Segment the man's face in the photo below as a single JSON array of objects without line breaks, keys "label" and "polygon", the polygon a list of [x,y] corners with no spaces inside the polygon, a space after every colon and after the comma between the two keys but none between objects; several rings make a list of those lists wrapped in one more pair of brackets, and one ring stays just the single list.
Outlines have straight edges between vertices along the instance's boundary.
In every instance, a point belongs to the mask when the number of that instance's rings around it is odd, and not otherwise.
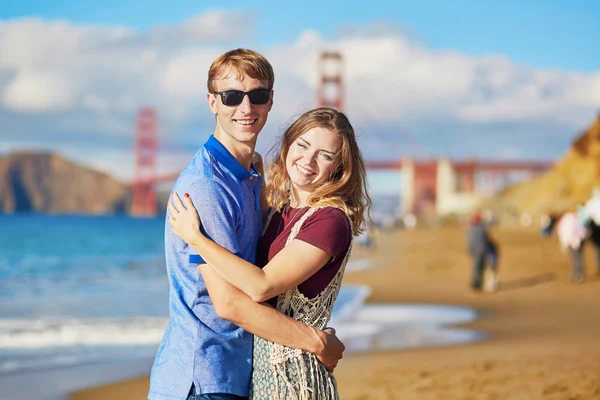
[{"label": "man's face", "polygon": [[[268,114],[272,106],[273,100],[273,95],[271,91],[270,99],[266,104],[258,105],[252,103],[247,95],[243,97],[242,101],[239,105],[233,106],[228,106],[224,105],[220,94],[208,94],[207,97],[210,109],[217,118],[217,126],[215,132],[215,136],[225,145],[230,144],[234,145],[239,142],[254,146],[258,135],[267,121]],[[238,80],[238,72],[229,70],[222,74],[222,78],[218,79],[213,82],[215,88],[217,92],[229,90],[240,90],[246,92],[256,89],[264,89],[268,88],[267,82],[258,80],[245,75],[243,76],[242,80]]]}]

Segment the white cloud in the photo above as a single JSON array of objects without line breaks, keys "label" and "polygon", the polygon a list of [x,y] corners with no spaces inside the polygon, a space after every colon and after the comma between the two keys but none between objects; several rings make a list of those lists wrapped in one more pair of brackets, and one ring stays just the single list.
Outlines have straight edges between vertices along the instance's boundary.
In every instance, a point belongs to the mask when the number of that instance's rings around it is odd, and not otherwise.
[{"label": "white cloud", "polygon": [[[265,150],[292,117],[315,106],[318,81],[317,60],[321,50],[338,50],[344,55],[345,109],[363,137],[367,156],[389,156],[398,152],[398,146],[410,147],[410,139],[402,138],[400,132],[409,132],[428,146],[441,147],[449,141],[445,132],[455,132],[456,140],[471,140],[480,131],[489,132],[485,139],[506,148],[512,144],[503,130],[489,128],[499,124],[514,126],[511,137],[518,136],[519,126],[534,134],[540,119],[569,135],[578,131],[593,118],[600,101],[600,72],[589,74],[537,69],[517,64],[500,55],[472,56],[453,51],[436,51],[423,46],[401,29],[375,25],[362,29],[346,30],[330,39],[308,29],[292,42],[259,49],[268,57],[275,69],[275,103],[269,121],[259,142]],[[34,120],[39,120],[37,138],[43,132],[88,135],[91,143],[101,135],[121,137],[122,146],[132,142],[134,116],[138,107],[150,105],[158,109],[161,127],[173,135],[170,140],[176,141],[182,127],[198,132],[212,129],[213,120],[205,105],[206,77],[210,62],[225,50],[247,43],[254,34],[255,14],[244,12],[231,13],[214,10],[193,17],[175,26],[157,26],[144,33],[120,26],[99,27],[31,18],[0,21],[0,112],[11,117],[11,132],[27,126],[19,135],[28,137]],[[50,147],[61,140],[54,136],[46,141]]]},{"label": "white cloud", "polygon": [[110,106],[108,100],[102,97],[92,93],[84,96],[83,101],[83,105],[89,109],[93,111],[99,112],[105,112],[109,110]]},{"label": "white cloud", "polygon": [[586,115],[589,117],[600,102],[600,73],[588,76],[556,71],[519,70],[509,65],[501,72],[494,68],[491,75],[484,75],[479,83],[481,90],[488,91],[485,99],[474,97],[469,99],[469,103],[458,110],[458,115],[467,121],[484,122],[529,120],[539,118],[548,118],[560,120],[574,124],[579,124]]},{"label": "white cloud", "polygon": [[24,70],[19,72],[9,84],[4,89],[2,100],[3,105],[8,109],[17,111],[32,112],[42,112],[69,109],[73,107],[75,98],[74,94],[76,87],[64,74],[54,71],[30,71]]},{"label": "white cloud", "polygon": [[[141,105],[152,103],[165,108],[163,114],[176,119],[182,117],[178,106],[183,105],[190,88],[195,89],[194,85],[179,85],[179,90],[165,90],[161,86],[165,72],[173,69],[172,64],[181,59],[187,63],[187,52],[196,52],[195,48],[202,48],[210,56],[190,65],[202,64],[206,68],[205,64],[219,54],[220,50],[206,50],[206,48],[230,39],[252,35],[253,18],[241,13],[227,13],[220,11],[211,11],[192,18],[175,27],[157,27],[148,32],[138,32],[122,27],[101,27],[74,25],[66,21],[47,21],[34,18],[19,19],[0,23],[0,71],[7,71],[15,75],[0,91],[4,107],[10,110],[25,112],[52,112],[85,108],[101,112],[129,112]],[[200,71],[191,71],[198,80]]]},{"label": "white cloud", "polygon": [[254,13],[244,12],[228,13],[221,10],[211,10],[199,15],[191,18],[183,22],[177,29],[185,36],[192,40],[225,40],[238,38],[244,35],[252,34],[252,30],[248,27],[248,21],[255,18]]},{"label": "white cloud", "polygon": [[209,67],[215,57],[216,52],[197,49],[193,49],[174,56],[165,64],[164,73],[160,82],[163,90],[168,94],[189,100],[200,96],[206,93],[207,89],[207,83],[206,78]]}]

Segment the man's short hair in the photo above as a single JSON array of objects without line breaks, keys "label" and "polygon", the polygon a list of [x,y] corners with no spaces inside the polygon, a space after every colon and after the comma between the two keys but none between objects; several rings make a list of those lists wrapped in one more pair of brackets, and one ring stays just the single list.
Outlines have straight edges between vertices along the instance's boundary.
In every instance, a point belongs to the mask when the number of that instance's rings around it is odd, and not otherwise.
[{"label": "man's short hair", "polygon": [[272,89],[274,84],[274,74],[272,66],[263,55],[255,51],[247,49],[239,48],[240,49],[231,50],[223,54],[214,61],[209,69],[207,85],[209,93],[213,93],[217,90],[214,86],[214,81],[218,79],[225,78],[225,73],[235,71],[239,80],[243,79],[244,74],[252,78],[267,82],[269,89]]}]

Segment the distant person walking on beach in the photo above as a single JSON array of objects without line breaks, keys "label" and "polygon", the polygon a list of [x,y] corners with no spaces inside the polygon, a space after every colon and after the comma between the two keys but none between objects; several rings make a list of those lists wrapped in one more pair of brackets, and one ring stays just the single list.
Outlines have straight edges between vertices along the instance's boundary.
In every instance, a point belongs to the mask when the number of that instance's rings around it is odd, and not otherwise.
[{"label": "distant person walking on beach", "polygon": [[584,242],[586,235],[586,229],[580,217],[576,214],[575,209],[571,209],[562,216],[559,221],[556,228],[558,237],[562,250],[569,253],[572,261],[572,268],[571,281],[574,283],[579,283],[583,281],[584,277],[584,270],[582,256],[582,251]]},{"label": "distant person walking on beach", "polygon": [[552,234],[560,217],[560,215],[553,212],[542,216],[540,223],[541,228],[540,232],[541,236],[546,237],[550,237]]},{"label": "distant person walking on beach", "polygon": [[370,252],[376,250],[377,241],[378,229],[376,225],[372,223],[368,223],[365,229],[356,239],[356,240],[362,248]]},{"label": "distant person walking on beach", "polygon": [[489,265],[489,279],[484,279],[484,290],[488,292],[493,292],[497,290],[499,285],[498,275],[500,255],[499,243],[488,236],[488,247],[486,253],[486,261]]},{"label": "distant person walking on beach", "polygon": [[[352,126],[344,114],[329,108],[319,108],[303,114],[284,132],[279,151],[271,167],[266,193],[272,211],[258,249],[257,266],[222,247],[201,232],[200,225],[210,224],[211,217],[206,212],[199,219],[191,199],[186,196],[183,205],[176,193],[169,205],[171,224],[174,232],[192,246],[221,277],[257,302],[270,301],[281,313],[320,329],[324,328],[330,319],[334,302],[339,292],[345,267],[350,255],[353,234],[358,235],[365,223],[365,209],[370,203],[366,190],[365,169]],[[291,349],[255,335],[251,398],[259,400],[268,399],[339,399],[335,377],[310,353]],[[196,203],[198,210],[203,205]]]},{"label": "distant person walking on beach", "polygon": [[472,265],[471,288],[475,291],[481,291],[483,288],[484,276],[486,264],[490,263],[491,275],[490,291],[497,290],[497,275],[498,249],[497,245],[491,241],[484,223],[481,218],[481,214],[477,212],[471,216],[469,221],[468,238],[468,250],[472,258]]},{"label": "distant person walking on beach", "polygon": [[[345,347],[331,332],[322,331],[324,324],[308,324],[279,312],[270,305],[255,301],[222,278],[195,250],[173,234],[168,224],[165,234],[166,262],[170,285],[169,303],[170,317],[152,369],[148,396],[149,400],[235,399],[248,397],[252,370],[253,333],[294,355],[304,352],[333,371]],[[215,128],[213,134],[180,175],[173,189],[174,193],[189,194],[196,204],[203,223],[202,229],[211,239],[245,262],[252,263],[256,261],[257,244],[262,232],[260,197],[262,178],[252,163],[257,137],[265,123],[273,102],[274,75],[271,65],[263,56],[251,50],[239,49],[227,52],[214,61],[208,72],[208,104],[215,117]],[[311,163],[305,168],[315,168],[330,156],[335,167],[340,159],[347,162],[346,157],[321,151],[318,164]],[[307,180],[315,178],[314,171],[299,167],[297,174],[306,173]],[[360,219],[360,204],[353,203],[350,210]],[[339,178],[356,183],[343,168]],[[315,257],[315,251],[308,251],[298,258]],[[305,144],[294,144],[295,151]],[[339,189],[335,183],[327,188]],[[297,210],[292,216],[299,217]],[[338,262],[336,251],[334,261]]]},{"label": "distant person walking on beach", "polygon": [[589,239],[595,249],[596,255],[596,266],[597,270],[596,274],[600,277],[600,225],[593,220],[591,220],[588,227],[589,231]]},{"label": "distant person walking on beach", "polygon": [[600,275],[600,188],[595,188],[591,199],[585,204],[585,212],[590,221],[588,226],[590,235],[589,237],[596,251],[596,259],[597,275]]}]

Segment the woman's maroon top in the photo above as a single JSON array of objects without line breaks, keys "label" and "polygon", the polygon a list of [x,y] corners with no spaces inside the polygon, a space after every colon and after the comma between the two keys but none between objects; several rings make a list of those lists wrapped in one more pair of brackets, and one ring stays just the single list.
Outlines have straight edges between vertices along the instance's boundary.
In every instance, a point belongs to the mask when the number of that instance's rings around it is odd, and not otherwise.
[{"label": "woman's maroon top", "polygon": [[[314,246],[330,254],[332,258],[316,273],[298,286],[300,292],[309,298],[313,298],[323,291],[338,271],[341,266],[352,239],[352,234],[350,222],[344,212],[334,207],[328,207],[319,209],[305,221],[294,240],[301,240]],[[280,251],[284,248],[293,227],[309,209],[309,207],[299,208],[285,207],[281,213],[277,212],[273,215],[267,228],[258,245],[257,258],[257,265],[262,268]],[[269,303],[274,304],[273,299]]]}]

